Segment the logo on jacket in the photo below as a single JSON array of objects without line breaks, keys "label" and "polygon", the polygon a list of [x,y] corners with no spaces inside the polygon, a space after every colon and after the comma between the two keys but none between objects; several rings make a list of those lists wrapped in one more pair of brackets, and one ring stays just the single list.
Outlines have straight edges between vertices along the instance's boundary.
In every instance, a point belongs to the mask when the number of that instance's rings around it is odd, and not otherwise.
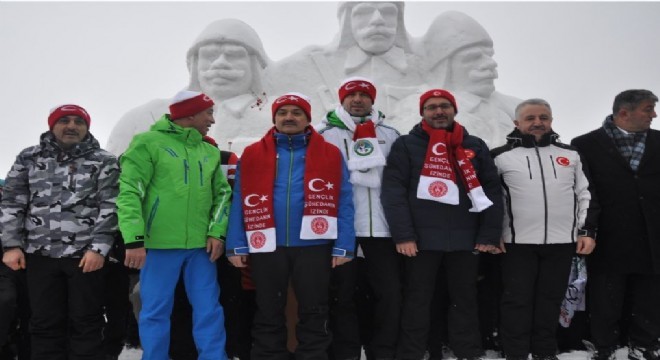
[{"label": "logo on jacket", "polygon": [[474,151],[470,149],[464,149],[465,156],[469,159],[473,159],[476,155]]},{"label": "logo on jacket", "polygon": [[448,189],[446,184],[444,182],[440,181],[434,181],[429,185],[428,190],[429,194],[434,197],[438,198],[443,196],[447,194]]},{"label": "logo on jacket", "polygon": [[570,165],[570,161],[568,158],[564,157],[557,157],[556,160],[557,164],[561,165],[562,166],[568,166]]},{"label": "logo on jacket", "polygon": [[265,244],[266,240],[266,236],[261,232],[259,231],[255,231],[257,232],[252,233],[250,237],[250,243],[253,248],[258,249],[262,248]]},{"label": "logo on jacket", "polygon": [[[325,180],[318,178],[314,178],[308,182],[308,187],[311,191],[318,192],[323,191],[325,186],[326,190],[330,190],[333,189],[334,185],[330,182],[326,182]],[[323,185],[319,188],[315,187],[316,182],[317,183],[319,182],[325,185]]]},{"label": "logo on jacket", "polygon": [[311,228],[314,233],[318,235],[321,235],[327,232],[328,228],[328,222],[325,218],[321,217],[317,217],[312,220],[311,224]]},{"label": "logo on jacket", "polygon": [[374,152],[374,146],[370,141],[363,139],[359,139],[361,140],[356,141],[353,147],[353,150],[357,155],[362,156],[367,156]]}]

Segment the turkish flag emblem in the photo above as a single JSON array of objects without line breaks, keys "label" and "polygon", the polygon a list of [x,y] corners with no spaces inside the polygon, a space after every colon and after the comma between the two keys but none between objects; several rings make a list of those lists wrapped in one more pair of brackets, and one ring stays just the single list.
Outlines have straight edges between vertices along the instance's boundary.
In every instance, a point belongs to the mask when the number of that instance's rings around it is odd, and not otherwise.
[{"label": "turkish flag emblem", "polygon": [[564,157],[557,157],[556,160],[557,164],[558,164],[565,167],[570,165],[570,161],[568,158]]}]

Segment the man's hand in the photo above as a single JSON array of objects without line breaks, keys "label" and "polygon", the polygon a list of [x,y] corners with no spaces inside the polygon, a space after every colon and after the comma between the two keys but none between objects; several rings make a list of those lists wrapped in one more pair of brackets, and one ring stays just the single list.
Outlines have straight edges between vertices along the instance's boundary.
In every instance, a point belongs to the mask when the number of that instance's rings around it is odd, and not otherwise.
[{"label": "man's hand", "polygon": [[220,240],[213,237],[208,237],[207,240],[207,244],[206,249],[207,253],[211,253],[209,258],[211,262],[214,262],[223,254],[224,250],[224,243]]},{"label": "man's hand", "polygon": [[351,258],[334,256],[332,258],[332,268],[342,265],[351,261],[353,259]]},{"label": "man's hand", "polygon": [[21,248],[13,248],[5,251],[3,257],[3,263],[8,267],[13,270],[18,270],[26,268],[25,256]]},{"label": "man's hand", "polygon": [[146,251],[144,247],[140,247],[142,248],[126,249],[126,253],[124,265],[129,268],[140,269],[144,266],[146,259]]},{"label": "man's hand", "polygon": [[577,241],[576,253],[582,255],[589,255],[594,249],[596,245],[595,241],[592,237],[584,236],[578,236]]},{"label": "man's hand", "polygon": [[100,269],[103,267],[105,259],[102,255],[92,250],[87,250],[81,260],[79,264],[79,268],[82,268],[82,272],[85,273],[92,272]]},{"label": "man's hand", "polygon": [[228,259],[233,266],[239,268],[245,268],[247,265],[247,256],[245,255],[238,255],[236,256],[229,256]]},{"label": "man's hand", "polygon": [[477,251],[484,253],[494,253],[499,252],[499,250],[497,246],[488,244],[476,244],[474,248]]},{"label": "man's hand", "polygon": [[416,242],[411,240],[412,241],[407,241],[399,243],[396,244],[396,248],[397,252],[405,256],[412,257],[416,256],[418,252]]}]

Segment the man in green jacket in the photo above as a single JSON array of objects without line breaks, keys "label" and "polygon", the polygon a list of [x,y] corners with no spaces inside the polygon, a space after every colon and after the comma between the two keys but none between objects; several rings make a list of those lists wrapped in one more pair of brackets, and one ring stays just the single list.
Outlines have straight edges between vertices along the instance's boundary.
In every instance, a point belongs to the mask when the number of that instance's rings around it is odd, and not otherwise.
[{"label": "man in green jacket", "polygon": [[142,308],[139,318],[139,327],[144,359],[167,360],[169,355],[170,321],[175,286],[182,272],[187,293],[193,309],[193,333],[200,359],[226,359],[223,311],[218,301],[219,289],[214,261],[223,253],[231,190],[220,168],[220,154],[216,148],[201,140],[213,123],[213,100],[200,92],[182,91],[175,96],[170,107],[170,114],[166,114],[151,127],[150,131],[135,136],[126,152],[121,156],[120,194],[117,201],[120,227],[126,246],[126,266],[140,270]]}]

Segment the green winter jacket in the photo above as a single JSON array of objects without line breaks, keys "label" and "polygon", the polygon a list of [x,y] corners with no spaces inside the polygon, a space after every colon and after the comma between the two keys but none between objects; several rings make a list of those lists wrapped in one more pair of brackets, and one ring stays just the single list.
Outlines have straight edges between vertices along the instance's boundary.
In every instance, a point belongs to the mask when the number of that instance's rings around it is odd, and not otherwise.
[{"label": "green winter jacket", "polygon": [[195,128],[184,128],[172,122],[166,114],[151,127],[150,131],[136,135],[126,151],[120,158],[120,193],[117,200],[120,231],[128,248],[177,249],[190,249],[206,247],[207,236],[223,240],[226,234],[231,190],[220,168],[220,153],[217,148],[202,141],[202,136]]}]

